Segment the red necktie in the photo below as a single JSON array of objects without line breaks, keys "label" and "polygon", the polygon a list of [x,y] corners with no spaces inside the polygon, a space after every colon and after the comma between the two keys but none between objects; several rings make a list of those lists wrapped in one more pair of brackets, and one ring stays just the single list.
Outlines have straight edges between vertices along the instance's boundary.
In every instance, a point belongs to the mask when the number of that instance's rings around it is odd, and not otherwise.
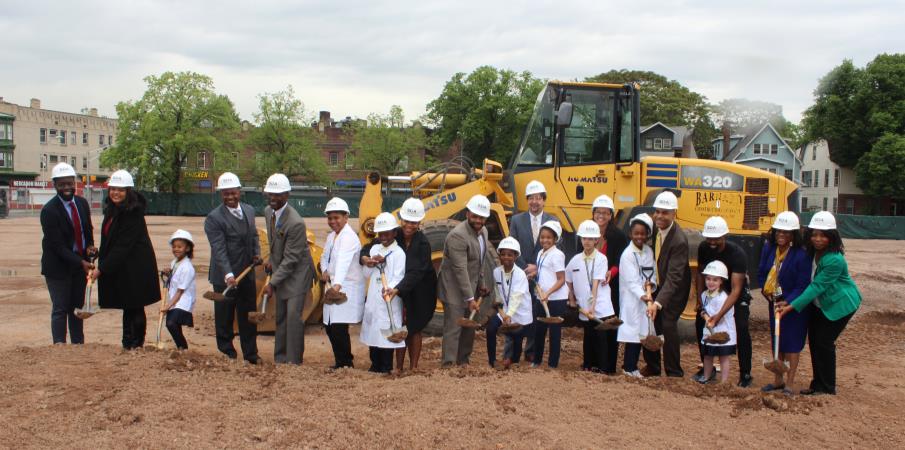
[{"label": "red necktie", "polygon": [[84,246],[82,240],[82,229],[75,201],[73,200],[70,205],[70,214],[73,226],[74,234],[75,245],[79,255],[84,255]]}]

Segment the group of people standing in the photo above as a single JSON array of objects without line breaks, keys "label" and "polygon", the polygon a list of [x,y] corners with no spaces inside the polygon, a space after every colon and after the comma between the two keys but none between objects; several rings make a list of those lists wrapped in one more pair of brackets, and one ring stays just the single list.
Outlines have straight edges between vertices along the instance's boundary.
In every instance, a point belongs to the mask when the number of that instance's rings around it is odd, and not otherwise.
[{"label": "group of people standing", "polygon": [[[547,191],[541,182],[531,181],[524,192],[528,210],[511,217],[510,234],[494,250],[485,227],[491,208],[488,198],[477,194],[466,203],[465,219],[447,234],[438,277],[431,262],[432,248],[420,225],[426,214],[419,199],[406,199],[398,215],[380,213],[373,224],[377,239],[363,247],[348,221],[350,209],[340,197],[329,200],[325,212],[330,230],[319,265],[326,296],[336,299],[323,306],[323,322],[335,357],[334,368],[354,367],[349,325],[361,323],[360,341],[369,347],[371,372],[402,370],[408,354],[410,370],[419,366],[423,331],[433,315],[437,297],[444,307],[442,367],[470,364],[475,329],[461,326],[460,319],[479,313],[486,319],[488,363],[496,367],[496,334],[504,334],[502,368],[525,360],[533,367],[541,366],[546,348],[548,367],[559,366],[562,318],[575,309],[584,329],[582,369],[615,376],[620,343],[624,344],[622,372],[630,377],[682,376],[678,322],[694,282],[699,293],[696,324],[703,367],[693,378],[704,384],[715,379],[714,360],[718,357],[724,382],[728,380],[730,355],[739,356],[739,387],[751,386],[751,338],[747,327],[751,304],[745,250],[726,239],[730,228],[721,216],[706,221],[698,254],[699,275],[692,279],[686,233],[676,221],[677,197],[667,190],[655,198],[653,217],[643,213],[629,219],[628,237],[616,226],[613,200],[603,194],[592,203],[592,219],[581,223],[576,231],[583,249],[568,262],[560,247],[563,229],[555,217],[544,212]],[[143,347],[146,328],[144,307],[161,300],[157,264],[144,217],[146,202],[127,171],[115,171],[109,181],[99,248],[95,248],[88,202],[75,195],[75,169],[63,162],[52,169],[56,196],[42,208],[42,266],[52,301],[51,328],[54,343],[84,343],[82,321],[74,312],[83,307],[86,283],[97,280],[100,308],[123,309],[123,347],[128,350]],[[262,291],[276,303],[275,363],[302,364],[304,351],[304,305],[316,273],[304,221],[288,203],[290,182],[282,173],[270,176],[264,189],[268,202],[264,214],[271,257],[263,262],[253,206],[241,202],[241,182],[229,171],[217,180],[221,203],[205,219],[204,230],[211,247],[209,282],[224,297],[214,305],[217,348],[229,358],[237,358],[232,324],[237,323],[243,360],[259,363],[255,326],[248,317],[256,308],[257,287],[253,276],[246,276],[255,265],[263,264],[268,277]],[[788,374],[779,375],[762,389],[793,393],[800,351],[809,342],[814,378],[802,394],[835,393],[835,341],[860,305],[861,297],[847,270],[843,245],[831,213],[817,212],[803,233],[794,212],[779,213],[764,244],[758,274],[771,319],[781,317],[780,359],[789,363]],[[179,349],[188,347],[180,327],[191,326],[195,294],[192,235],[178,229],[170,239],[174,260],[163,273],[168,294],[160,310]],[[650,335],[660,338],[661,351],[641,344]],[[406,329],[404,338],[392,339],[387,330]],[[709,338],[718,333],[728,336],[717,344]],[[643,351],[644,369],[637,367]]]}]

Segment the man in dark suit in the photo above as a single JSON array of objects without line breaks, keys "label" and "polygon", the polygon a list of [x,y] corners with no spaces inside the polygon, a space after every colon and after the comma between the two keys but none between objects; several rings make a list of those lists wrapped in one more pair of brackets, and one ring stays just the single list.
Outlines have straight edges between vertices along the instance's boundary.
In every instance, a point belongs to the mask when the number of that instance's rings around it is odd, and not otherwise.
[{"label": "man in dark suit", "polygon": [[[541,311],[542,307],[536,297],[534,285],[536,281],[537,268],[536,263],[536,256],[541,247],[538,240],[539,232],[542,224],[551,220],[558,220],[553,216],[544,212],[546,196],[545,186],[539,181],[531,180],[526,187],[526,199],[528,206],[528,211],[514,215],[510,221],[510,236],[518,240],[522,250],[516,261],[516,265],[524,270],[529,279],[530,289],[534,311]],[[508,367],[512,357],[512,340],[507,334],[505,338],[503,367]],[[526,340],[525,355],[526,361],[530,363],[535,344],[534,333],[529,333]]]},{"label": "man in dark suit", "polygon": [[[684,373],[681,367],[680,354],[680,345],[678,333],[678,321],[686,306],[690,288],[691,278],[687,237],[679,225],[675,223],[678,200],[673,192],[665,191],[656,197],[654,204],[654,219],[656,231],[654,237],[654,252],[657,265],[657,272],[659,280],[657,289],[653,294],[653,301],[648,304],[648,315],[653,318],[657,333],[664,335],[663,356],[666,375],[672,377],[683,377]],[[644,349],[644,358],[647,365],[642,371],[643,376],[659,376],[661,371],[660,352],[654,352]]]},{"label": "man in dark suit", "polygon": [[214,308],[217,348],[233,360],[238,357],[232,341],[234,337],[233,324],[237,320],[243,357],[247,361],[256,365],[260,360],[256,344],[256,325],[248,321],[248,313],[256,310],[256,285],[253,273],[237,282],[237,278],[243,270],[260,261],[260,245],[254,218],[255,211],[251,205],[240,202],[241,186],[237,175],[226,171],[219,177],[217,188],[220,193],[223,204],[211,211],[206,218],[204,225],[205,232],[211,246],[211,259],[209,273],[209,281],[217,292],[223,292],[229,285],[234,287],[224,300],[215,302]]},{"label": "man in dark suit", "polygon": [[53,183],[58,195],[49,200],[41,210],[40,220],[43,232],[42,247],[41,272],[45,277],[52,303],[51,324],[53,344],[66,344],[67,322],[71,344],[84,344],[83,321],[74,315],[74,309],[83,307],[87,275],[93,267],[89,261],[89,257],[95,254],[93,231],[88,202],[82,197],[75,195],[76,173],[72,166],[61,162],[52,169]]},{"label": "man in dark suit", "polygon": [[314,268],[307,239],[306,224],[293,207],[287,204],[292,185],[284,174],[273,174],[267,181],[264,191],[268,198],[268,206],[264,212],[270,249],[270,260],[267,264],[267,269],[272,272],[270,283],[264,287],[266,293],[276,301],[276,325],[274,349],[274,359],[276,363],[302,364],[304,348],[304,322],[302,314],[306,297],[311,288],[314,275]]}]

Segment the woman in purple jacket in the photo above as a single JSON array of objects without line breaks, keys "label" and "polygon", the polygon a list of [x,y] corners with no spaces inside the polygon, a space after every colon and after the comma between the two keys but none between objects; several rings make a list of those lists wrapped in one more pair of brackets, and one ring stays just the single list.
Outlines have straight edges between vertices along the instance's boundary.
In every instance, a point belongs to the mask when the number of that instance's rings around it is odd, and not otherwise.
[{"label": "woman in purple jacket", "polygon": [[[763,288],[761,292],[769,303],[769,310],[771,337],[773,333],[775,300],[790,302],[797,298],[809,285],[811,278],[812,261],[803,247],[799,219],[793,212],[785,211],[777,216],[761,255],[758,277]],[[789,363],[789,370],[784,381],[782,375],[776,374],[773,382],[761,388],[765,392],[780,390],[789,395],[794,393],[793,389],[800,353],[804,347],[811,310],[807,309],[800,313],[792,312],[781,319],[781,333],[779,345],[779,358]]]}]

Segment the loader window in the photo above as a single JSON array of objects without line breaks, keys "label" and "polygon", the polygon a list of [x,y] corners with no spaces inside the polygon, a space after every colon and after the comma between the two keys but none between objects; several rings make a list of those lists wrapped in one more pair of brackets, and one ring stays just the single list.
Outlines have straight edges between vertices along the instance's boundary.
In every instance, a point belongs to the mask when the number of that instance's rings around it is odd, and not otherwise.
[{"label": "loader window", "polygon": [[573,105],[573,113],[571,125],[564,129],[562,163],[566,165],[595,164],[612,162],[613,158],[611,141],[613,136],[614,96],[612,92],[574,90],[570,92]]},{"label": "loader window", "polygon": [[[554,113],[553,105],[540,99],[536,106],[521,146],[517,164],[536,165],[553,165]],[[543,100],[544,96],[542,93],[541,97]]]}]

